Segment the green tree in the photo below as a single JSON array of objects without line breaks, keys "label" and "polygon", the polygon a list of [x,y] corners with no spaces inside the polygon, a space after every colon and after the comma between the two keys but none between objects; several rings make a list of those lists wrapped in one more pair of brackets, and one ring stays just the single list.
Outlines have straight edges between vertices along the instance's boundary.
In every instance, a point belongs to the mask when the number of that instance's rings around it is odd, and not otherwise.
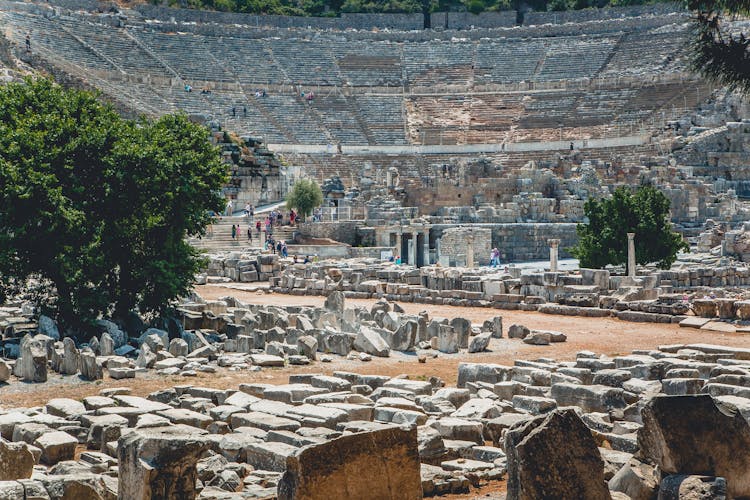
[{"label": "green tree", "polygon": [[187,234],[201,234],[209,218],[206,210],[219,210],[222,201],[218,193],[227,176],[216,149],[208,143],[208,130],[189,122],[184,116],[167,116],[154,123],[143,120],[138,123],[122,119],[111,107],[100,102],[93,93],[64,89],[48,80],[40,79],[0,86],[0,296],[37,284],[39,306],[59,320],[63,328],[81,334],[101,315],[123,314],[137,306],[142,312],[155,313],[167,308],[170,300],[187,291],[201,258],[183,241]]},{"label": "green tree", "polygon": [[320,206],[323,201],[322,193],[319,185],[313,179],[301,179],[296,181],[291,191],[287,196],[286,203],[287,208],[291,209],[296,208],[299,214],[305,217],[311,213],[314,208]]},{"label": "green tree", "polygon": [[635,233],[636,262],[640,264],[656,263],[660,268],[668,268],[676,259],[677,252],[690,249],[688,245],[679,234],[672,230],[669,219],[670,202],[665,195],[652,186],[641,186],[635,192],[627,187],[617,188],[611,198],[599,199],[590,199],[583,205],[589,223],[577,225],[579,242],[570,252],[580,260],[581,267],[592,268],[602,268],[609,265],[627,264],[627,232]]},{"label": "green tree", "polygon": [[711,80],[750,95],[750,40],[745,33],[731,26],[727,22],[750,15],[750,0],[724,0],[720,1],[688,0],[688,8],[694,12],[693,34],[691,45],[691,65],[693,69]]}]

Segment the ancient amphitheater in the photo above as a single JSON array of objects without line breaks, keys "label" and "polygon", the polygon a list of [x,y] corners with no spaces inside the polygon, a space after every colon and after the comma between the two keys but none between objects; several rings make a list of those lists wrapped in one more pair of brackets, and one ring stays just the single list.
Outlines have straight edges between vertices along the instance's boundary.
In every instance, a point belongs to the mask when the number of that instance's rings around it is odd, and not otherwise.
[{"label": "ancient amphitheater", "polygon": [[[236,211],[215,223],[212,234],[191,243],[208,251],[209,262],[195,294],[177,303],[177,317],[161,323],[98,321],[99,336],[84,344],[61,336],[56,323],[22,299],[0,306],[0,499],[423,498],[741,498],[750,497],[750,343],[745,339],[750,321],[750,229],[743,226],[750,213],[750,109],[747,100],[688,71],[689,14],[672,4],[567,12],[434,13],[427,21],[420,15],[346,14],[339,18],[256,16],[82,0],[0,1],[0,76],[10,81],[28,74],[48,74],[65,85],[97,90],[123,114],[156,116],[181,110],[209,127],[233,176],[224,191]],[[673,225],[692,245],[671,269],[566,269],[558,263],[576,239],[585,201],[624,185],[654,184],[671,199]],[[303,264],[263,249],[265,232],[247,242],[230,237],[229,226],[252,227],[283,200],[293,182],[302,176],[321,182],[325,198],[316,221],[273,229],[274,238],[288,240],[290,254],[317,257]],[[487,267],[492,247],[499,247],[503,268]],[[258,207],[254,219],[239,214],[246,202]]]}]

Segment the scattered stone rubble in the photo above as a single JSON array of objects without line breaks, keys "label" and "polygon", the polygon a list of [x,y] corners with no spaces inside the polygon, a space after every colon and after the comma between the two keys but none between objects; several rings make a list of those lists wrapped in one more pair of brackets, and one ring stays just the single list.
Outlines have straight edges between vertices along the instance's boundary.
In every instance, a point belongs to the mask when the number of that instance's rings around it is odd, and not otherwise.
[{"label": "scattered stone rubble", "polygon": [[[166,329],[148,328],[142,323],[129,333],[116,324],[105,320],[99,322],[101,335],[77,346],[73,338],[67,337],[60,341],[56,325],[49,317],[41,316],[35,323],[29,310],[25,316],[20,308],[5,307],[5,317],[0,316],[0,324],[3,328],[2,346],[8,359],[0,361],[0,382],[9,381],[11,373],[25,382],[46,382],[50,370],[61,375],[78,375],[85,380],[101,380],[106,372],[113,379],[135,378],[138,372],[151,371],[158,375],[194,376],[199,372],[215,372],[219,367],[231,370],[252,370],[289,365],[306,365],[316,361],[333,361],[333,354],[367,362],[375,357],[389,357],[392,351],[414,352],[424,361],[426,357],[462,352],[477,353],[489,350],[491,339],[503,337],[503,317],[497,316],[477,325],[462,317],[449,319],[430,316],[426,311],[416,315],[406,314],[398,304],[380,300],[369,309],[346,307],[344,293],[331,292],[323,307],[245,305],[232,298],[205,302],[197,296],[179,306],[181,317],[167,322]],[[526,335],[513,335],[525,342],[540,345],[565,341],[565,335],[559,332],[526,331]]]},{"label": "scattered stone rubble", "polygon": [[[380,262],[374,259],[351,259],[344,261],[325,261],[314,264],[287,264],[280,275],[270,279],[272,291],[296,295],[328,295],[332,290],[341,291],[349,298],[383,298],[393,301],[531,311],[555,314],[595,317],[613,316],[626,321],[676,323],[698,316],[717,320],[738,322],[750,320],[750,267],[734,266],[728,261],[723,266],[707,267],[690,267],[656,271],[634,277],[612,275],[608,270],[581,269],[576,272],[535,272],[523,273],[517,268],[448,268],[437,266],[417,268]],[[722,331],[736,331],[735,325],[725,325]]]},{"label": "scattered stone rubble", "polygon": [[42,408],[17,408],[0,412],[0,498],[206,498],[340,498],[415,498],[467,491],[474,485],[507,477],[508,499],[561,498],[738,498],[750,495],[750,423],[750,349],[703,345],[666,345],[613,358],[580,351],[574,361],[559,362],[545,358],[508,365],[460,363],[457,387],[448,387],[439,379],[422,380],[338,371],[328,375],[309,373],[290,375],[288,385],[247,383],[234,390],[182,385],[157,391],[144,398],[130,395],[128,388],[111,388],[79,401],[63,398],[49,400]]},{"label": "scattered stone rubble", "polygon": [[236,282],[247,282],[266,281],[270,278],[278,275],[281,268],[277,254],[262,254],[258,248],[256,252],[252,253],[246,250],[242,252],[238,251],[212,254],[208,255],[209,260],[205,273],[197,274],[197,284]]}]

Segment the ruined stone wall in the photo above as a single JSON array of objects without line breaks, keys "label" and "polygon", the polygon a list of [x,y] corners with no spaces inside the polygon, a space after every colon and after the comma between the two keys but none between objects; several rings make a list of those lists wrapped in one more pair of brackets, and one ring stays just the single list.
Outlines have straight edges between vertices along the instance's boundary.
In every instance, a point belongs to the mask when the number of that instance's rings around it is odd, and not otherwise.
[{"label": "ruined stone wall", "polygon": [[[478,224],[473,227],[487,228],[491,230],[492,236],[490,248],[497,247],[500,251],[502,262],[537,260],[544,260],[549,258],[549,239],[561,239],[559,250],[560,258],[567,258],[571,256],[566,250],[577,243],[577,236],[575,231],[576,223],[512,223],[510,224]],[[443,232],[455,226],[445,224],[434,224],[431,228],[431,240],[443,237]]]},{"label": "ruined stone wall", "polygon": [[440,242],[440,253],[441,257],[448,257],[451,265],[465,266],[469,261],[470,243],[473,248],[473,260],[475,264],[484,265],[488,265],[490,260],[490,254],[492,238],[492,231],[488,228],[466,227],[457,227],[444,230]]},{"label": "ruined stone wall", "polygon": [[299,224],[299,231],[302,237],[317,238],[327,238],[353,246],[358,244],[357,229],[362,223],[359,221],[341,221],[337,222],[307,222]]}]

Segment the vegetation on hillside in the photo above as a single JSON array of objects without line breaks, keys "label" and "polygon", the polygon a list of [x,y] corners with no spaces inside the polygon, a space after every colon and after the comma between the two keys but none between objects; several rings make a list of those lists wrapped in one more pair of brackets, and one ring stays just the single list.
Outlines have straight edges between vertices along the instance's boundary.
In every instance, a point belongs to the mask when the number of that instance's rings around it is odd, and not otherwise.
[{"label": "vegetation on hillside", "polygon": [[197,9],[259,14],[293,15],[300,16],[336,16],[342,13],[421,13],[426,6],[432,12],[452,12],[467,11],[477,14],[488,11],[518,10],[522,8],[540,11],[561,11],[645,4],[663,0],[531,0],[523,2],[519,0],[262,0],[149,0],[152,4]]},{"label": "vegetation on hillside", "polygon": [[56,318],[72,334],[86,338],[94,321],[104,315],[122,319],[135,308],[143,313],[159,313],[168,308],[171,300],[188,292],[203,262],[197,251],[186,243],[184,236],[202,234],[210,219],[208,210],[219,211],[223,203],[219,193],[228,176],[217,149],[209,143],[208,129],[190,122],[185,115],[167,115],[153,122],[125,120],[92,93],[65,89],[45,79],[29,80],[0,87],[0,303],[5,295],[35,287],[37,302],[43,312]]},{"label": "vegetation on hillside", "polygon": [[647,264],[656,263],[660,268],[667,269],[675,262],[677,253],[681,251],[687,251],[689,247],[679,234],[672,230],[669,217],[670,201],[662,192],[652,186],[642,186],[634,191],[628,187],[621,187],[615,190],[611,198],[597,199],[589,199],[584,206],[585,214],[589,221],[585,224],[578,224],[577,229],[579,242],[570,252],[580,260],[581,268],[602,268],[608,265],[621,265],[627,263],[627,232],[635,233],[636,264]]}]

